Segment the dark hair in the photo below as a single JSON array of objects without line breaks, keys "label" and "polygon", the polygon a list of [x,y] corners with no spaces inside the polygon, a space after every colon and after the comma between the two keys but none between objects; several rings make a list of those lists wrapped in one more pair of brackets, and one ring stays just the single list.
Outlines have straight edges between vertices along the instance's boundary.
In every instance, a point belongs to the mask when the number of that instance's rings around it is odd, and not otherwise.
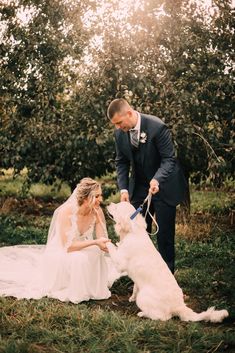
[{"label": "dark hair", "polygon": [[127,101],[126,100],[122,98],[117,98],[119,99],[115,99],[110,103],[108,108],[107,111],[108,118],[111,120],[114,116],[116,113],[121,111],[123,107],[129,105]]}]

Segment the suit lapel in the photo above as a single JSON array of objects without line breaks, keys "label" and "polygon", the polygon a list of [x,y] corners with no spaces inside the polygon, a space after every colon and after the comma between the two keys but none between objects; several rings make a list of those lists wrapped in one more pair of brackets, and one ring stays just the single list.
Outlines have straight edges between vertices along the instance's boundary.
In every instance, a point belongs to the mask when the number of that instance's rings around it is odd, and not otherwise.
[{"label": "suit lapel", "polygon": [[125,146],[126,151],[131,161],[133,162],[133,157],[131,145],[129,135],[127,132],[123,132],[123,146]]}]

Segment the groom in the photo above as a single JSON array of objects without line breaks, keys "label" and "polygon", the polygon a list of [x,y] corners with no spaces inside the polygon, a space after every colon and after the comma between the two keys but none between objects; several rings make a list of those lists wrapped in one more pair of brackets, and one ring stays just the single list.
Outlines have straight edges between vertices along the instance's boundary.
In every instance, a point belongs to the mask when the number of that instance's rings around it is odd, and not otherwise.
[{"label": "groom", "polygon": [[[172,272],[174,274],[174,266],[175,254],[174,247],[175,227],[176,205],[185,199],[186,185],[185,179],[175,157],[173,145],[170,133],[166,125],[157,117],[140,113],[136,111],[129,105],[127,101],[121,98],[113,100],[110,104],[108,108],[107,114],[110,120],[115,127],[116,160],[117,177],[118,185],[121,192],[121,201],[130,201],[136,209],[143,202],[149,191],[152,193],[151,213],[155,213],[159,228],[157,236],[158,250]],[[151,232],[151,218],[147,216],[147,231]]]}]

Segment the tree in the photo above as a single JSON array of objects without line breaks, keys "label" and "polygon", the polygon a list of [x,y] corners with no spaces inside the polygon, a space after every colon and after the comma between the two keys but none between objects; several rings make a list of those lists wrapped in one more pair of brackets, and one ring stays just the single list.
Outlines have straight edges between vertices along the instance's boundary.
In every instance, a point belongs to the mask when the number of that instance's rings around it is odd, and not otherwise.
[{"label": "tree", "polygon": [[[1,10],[5,30],[1,46],[1,102],[1,143],[3,147],[1,154],[2,168],[14,167],[17,172],[26,166],[31,180],[51,183],[57,178],[68,181],[72,187],[83,176],[100,176],[113,169],[114,146],[111,127],[106,117],[106,110],[109,103],[115,97],[124,97],[140,111],[157,115],[167,123],[172,131],[178,156],[187,176],[197,183],[210,177],[219,186],[225,175],[231,175],[233,170],[232,137],[232,38],[234,19],[229,1],[217,1],[210,15],[196,3],[181,0],[137,1],[135,5],[124,1],[88,1],[82,2],[50,1],[20,1],[15,4],[2,5]],[[32,11],[28,22],[21,25],[17,18],[22,10]]]},{"label": "tree", "polygon": [[176,2],[170,1],[151,1],[145,2],[133,13],[127,12],[126,17],[117,19],[111,16],[109,7],[103,14],[100,31],[103,41],[103,45],[96,57],[99,63],[99,71],[92,76],[93,81],[100,82],[96,91],[102,91],[108,100],[118,96],[124,96],[137,108],[147,113],[156,114],[168,124],[172,130],[178,155],[187,176],[197,183],[208,178],[220,186],[224,178],[233,173],[232,126],[232,94],[233,90],[232,65],[232,36],[234,25],[233,11],[229,1],[217,2],[210,15],[196,3],[180,0]]},{"label": "tree", "polygon": [[[29,179],[33,181],[41,181],[52,184],[56,178],[68,181],[72,187],[85,175],[98,176],[108,169],[107,163],[103,159],[101,149],[96,142],[98,128],[87,120],[87,113],[80,105],[79,100],[74,88],[76,84],[78,75],[75,66],[81,67],[81,59],[89,38],[89,33],[83,28],[82,17],[87,9],[93,5],[88,0],[85,7],[79,2],[70,2],[69,6],[65,1],[22,1],[11,3],[1,6],[1,18],[5,26],[1,46],[1,95],[2,99],[1,122],[1,143],[3,147],[1,151],[1,167],[6,168],[13,167],[16,173],[27,167]],[[20,21],[20,16],[24,18],[24,22]],[[27,22],[26,17],[27,13],[29,17]]]}]

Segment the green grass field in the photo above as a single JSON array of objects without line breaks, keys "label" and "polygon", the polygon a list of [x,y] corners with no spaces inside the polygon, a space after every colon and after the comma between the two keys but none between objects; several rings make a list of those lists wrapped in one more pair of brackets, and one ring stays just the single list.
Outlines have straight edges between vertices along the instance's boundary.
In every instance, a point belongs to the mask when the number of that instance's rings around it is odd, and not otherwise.
[{"label": "green grass field", "polygon": [[[0,353],[76,353],[80,352],[103,353],[115,352],[126,353],[155,353],[228,352],[235,352],[235,268],[235,243],[233,227],[233,219],[234,205],[231,193],[220,191],[192,191],[192,214],[187,223],[182,223],[179,209],[178,215],[176,245],[176,277],[183,290],[189,297],[187,301],[188,305],[196,311],[204,310],[209,306],[228,309],[230,316],[222,324],[200,323],[187,323],[174,319],[164,322],[141,319],[136,316],[138,309],[134,303],[129,303],[128,298],[132,289],[132,282],[126,276],[113,285],[111,298],[103,301],[91,301],[77,305],[46,298],[39,300],[17,300],[13,298],[0,298],[1,315],[0,324]],[[69,195],[69,188],[64,184],[58,193],[55,189],[38,184],[31,187],[29,195],[21,197],[21,189],[23,177],[13,180],[11,174],[0,179],[0,245],[29,244],[45,243],[50,219],[54,209]],[[115,238],[112,226],[108,221],[110,237]],[[117,199],[116,195],[109,199]]]}]

